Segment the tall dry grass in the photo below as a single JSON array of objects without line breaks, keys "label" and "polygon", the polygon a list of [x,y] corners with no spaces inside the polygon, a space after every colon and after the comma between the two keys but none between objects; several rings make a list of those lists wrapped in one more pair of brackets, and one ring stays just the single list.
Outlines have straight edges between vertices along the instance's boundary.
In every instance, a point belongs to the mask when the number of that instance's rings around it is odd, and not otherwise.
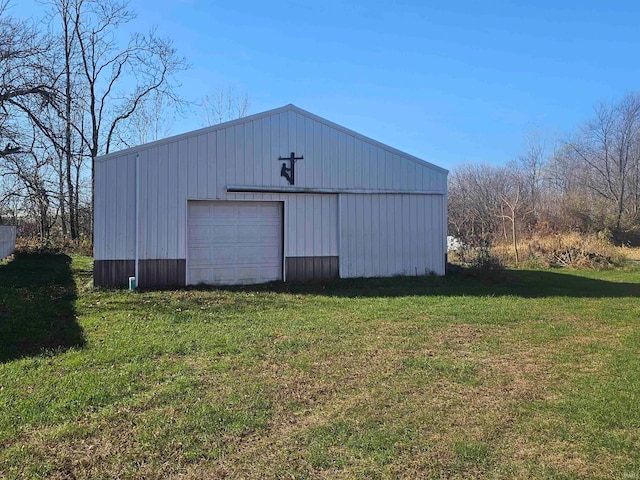
[{"label": "tall dry grass", "polygon": [[[521,241],[518,245],[520,265],[541,268],[562,267],[600,269],[618,268],[624,264],[626,259],[640,257],[640,249],[614,246],[606,235],[586,234],[572,232],[568,233],[545,236],[537,236]],[[505,265],[515,265],[515,253],[512,244],[495,244],[492,249],[494,254],[498,256]]]},{"label": "tall dry grass", "polygon": [[67,240],[59,238],[54,238],[42,240],[36,237],[29,237],[19,236],[16,240],[15,250],[14,255],[18,256],[22,255],[41,254],[68,254],[93,255],[92,243],[90,237],[82,236],[79,240],[75,241]]}]

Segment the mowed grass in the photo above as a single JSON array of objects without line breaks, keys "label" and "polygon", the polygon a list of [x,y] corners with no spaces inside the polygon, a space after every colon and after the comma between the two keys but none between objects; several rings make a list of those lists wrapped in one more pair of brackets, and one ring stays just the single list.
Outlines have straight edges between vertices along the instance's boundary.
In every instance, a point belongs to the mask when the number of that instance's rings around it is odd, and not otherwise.
[{"label": "mowed grass", "polygon": [[559,478],[640,478],[640,269],[601,272],[515,271],[508,285],[486,285],[474,278],[432,277],[337,281],[327,285],[273,285],[242,289],[191,289],[142,293],[90,288],[91,258],[34,255],[0,265],[0,478]]}]

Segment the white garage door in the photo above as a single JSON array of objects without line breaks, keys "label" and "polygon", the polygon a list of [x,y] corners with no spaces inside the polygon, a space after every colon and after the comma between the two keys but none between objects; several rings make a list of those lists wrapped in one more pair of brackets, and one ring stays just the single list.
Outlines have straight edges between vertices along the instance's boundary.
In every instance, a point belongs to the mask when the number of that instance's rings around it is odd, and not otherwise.
[{"label": "white garage door", "polygon": [[217,285],[252,284],[282,279],[282,203],[276,202],[190,201],[188,205],[188,270],[187,283],[192,285],[202,283]]}]

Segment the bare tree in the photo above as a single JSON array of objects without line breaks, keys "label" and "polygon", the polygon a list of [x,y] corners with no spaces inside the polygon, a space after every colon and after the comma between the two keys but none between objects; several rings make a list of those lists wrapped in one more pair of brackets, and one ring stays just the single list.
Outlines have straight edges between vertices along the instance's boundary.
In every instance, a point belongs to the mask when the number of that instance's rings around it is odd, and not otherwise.
[{"label": "bare tree", "polygon": [[172,97],[167,97],[159,92],[154,92],[140,102],[139,107],[129,118],[127,122],[127,127],[122,129],[118,133],[118,143],[126,147],[134,146],[164,138],[170,135],[174,124],[177,118],[184,115],[184,109],[185,105],[181,102],[176,102]]},{"label": "bare tree", "polygon": [[32,130],[24,127],[33,124],[44,129],[39,117],[39,112],[53,100],[54,94],[52,87],[54,81],[52,72],[43,65],[43,59],[50,49],[51,43],[47,37],[39,34],[34,25],[14,18],[7,13],[8,2],[3,0],[0,4],[0,158],[26,151],[27,146],[32,140],[28,135]]},{"label": "bare tree", "polygon": [[529,193],[531,186],[531,173],[530,164],[525,164],[528,168],[524,169],[518,168],[517,162],[511,162],[507,167],[504,173],[503,178],[505,182],[503,191],[500,194],[500,198],[506,209],[502,209],[500,217],[510,221],[512,246],[514,251],[515,263],[519,263],[518,238],[518,222],[522,223],[527,216],[534,211],[532,200],[526,201],[524,193]]},{"label": "bare tree", "polygon": [[33,144],[24,147],[25,151],[6,155],[0,168],[0,174],[4,177],[11,177],[14,181],[10,195],[21,199],[25,212],[29,212],[32,218],[36,219],[38,226],[38,234],[41,240],[48,238],[52,227],[57,218],[58,210],[52,200],[55,196],[55,183],[52,179],[50,156],[42,149],[47,147],[37,143],[43,137],[33,134]]},{"label": "bare tree", "polygon": [[636,94],[629,94],[616,104],[609,105],[603,104],[597,108],[595,117],[583,127],[580,138],[571,144],[572,149],[584,164],[583,185],[609,203],[614,218],[613,229],[621,241],[624,235],[623,226],[623,218],[626,206],[630,178],[632,178],[640,160],[640,96]]},{"label": "bare tree", "polygon": [[[170,41],[157,35],[154,30],[147,34],[133,33],[127,42],[122,42],[117,35],[135,16],[128,8],[128,2],[116,0],[51,0],[54,20],[59,21],[64,62],[62,70],[64,79],[64,107],[59,112],[65,123],[63,148],[65,160],[68,203],[72,238],[78,238],[78,214],[77,207],[80,195],[77,191],[81,166],[85,158],[89,159],[91,176],[91,204],[93,204],[94,170],[95,159],[98,155],[107,153],[126,136],[121,132],[130,127],[130,121],[154,96],[164,101],[181,102],[175,92],[176,82],[175,75],[187,67],[184,59],[178,56]],[[79,139],[74,147],[74,137]]]},{"label": "bare tree", "polygon": [[476,165],[468,164],[455,169],[450,176],[448,197],[449,201],[449,227],[452,233],[461,238],[466,242],[473,245],[491,242],[501,229],[501,215],[502,201],[501,196],[504,192],[505,180],[505,169],[488,165]]},{"label": "bare tree", "polygon": [[523,192],[526,196],[533,214],[538,214],[543,177],[546,165],[546,143],[538,131],[532,131],[525,136],[525,148],[523,153],[518,156],[518,160],[515,166],[519,173],[520,178],[523,184]]},{"label": "bare tree", "polygon": [[249,95],[245,92],[237,92],[231,86],[226,89],[218,88],[210,95],[205,96],[203,100],[202,105],[205,111],[206,121],[208,126],[219,124],[228,121],[244,117],[248,114],[250,104]]}]

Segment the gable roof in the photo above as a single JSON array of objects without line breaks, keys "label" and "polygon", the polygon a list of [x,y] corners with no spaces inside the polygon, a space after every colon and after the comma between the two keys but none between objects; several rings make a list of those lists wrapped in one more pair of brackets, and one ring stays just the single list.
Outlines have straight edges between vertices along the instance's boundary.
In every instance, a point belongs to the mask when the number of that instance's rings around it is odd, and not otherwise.
[{"label": "gable roof", "polygon": [[154,141],[128,148],[106,154],[98,157],[95,161],[104,161],[124,154],[194,136],[208,133],[227,128],[232,126],[251,122],[265,117],[290,111],[306,117],[360,140],[388,151],[445,174],[448,174],[448,170],[366,136],[307,111],[292,104],[281,107],[250,115],[241,118],[175,135]]}]

